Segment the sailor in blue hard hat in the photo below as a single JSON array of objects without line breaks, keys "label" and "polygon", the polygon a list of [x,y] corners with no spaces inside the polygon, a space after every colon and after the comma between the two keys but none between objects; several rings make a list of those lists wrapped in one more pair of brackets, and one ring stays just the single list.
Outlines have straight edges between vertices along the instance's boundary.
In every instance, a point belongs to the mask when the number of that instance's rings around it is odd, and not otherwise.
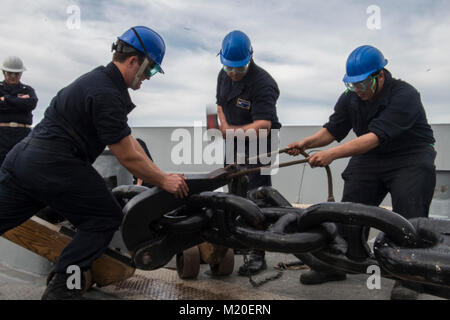
[{"label": "sailor in blue hard hat", "polygon": [[112,46],[112,50],[120,54],[127,54],[140,52],[139,56],[142,60],[136,73],[129,87],[134,90],[139,89],[144,79],[149,79],[158,73],[165,74],[161,66],[165,51],[165,44],[161,36],[150,28],[141,26],[137,26],[128,30],[122,35],[118,39]]},{"label": "sailor in blue hard hat", "polygon": [[76,265],[84,272],[89,272],[93,263],[106,249],[123,218],[122,209],[97,171],[91,165],[107,146],[120,163],[136,177],[161,188],[181,198],[189,194],[184,175],[164,173],[154,164],[131,133],[128,123],[128,115],[135,107],[127,89],[139,90],[143,81],[162,72],[161,66],[165,52],[164,42],[160,35],[150,28],[139,26],[128,29],[113,45],[113,60],[106,66],[100,66],[80,77],[57,93],[46,110],[44,118],[33,130],[30,135],[14,147],[7,156],[0,171],[0,234],[20,224],[47,206],[69,220],[77,230],[77,234],[60,255],[54,267],[55,274],[43,295],[42,299],[81,299],[82,290],[71,290],[67,287],[68,267]]},{"label": "sailor in blue hard hat", "polygon": [[242,80],[248,70],[253,53],[253,51],[250,40],[246,34],[240,31],[232,31],[223,39],[222,46],[220,53],[220,59],[224,70],[231,79],[236,82]]},{"label": "sailor in blue hard hat", "polygon": [[383,87],[385,79],[383,69],[388,63],[387,59],[385,59],[383,54],[377,49],[371,46],[365,45],[354,50],[347,59],[346,68],[346,73],[343,80],[348,90],[354,91],[363,101],[367,101],[373,99],[374,96],[380,92]]},{"label": "sailor in blue hard hat", "polygon": [[[227,34],[223,40],[220,55],[222,69],[219,73],[216,98],[217,96],[218,115],[220,122],[219,128],[224,138],[227,138],[227,132],[234,134],[238,130],[243,130],[245,134],[253,131],[257,137],[258,153],[261,140],[260,132],[266,132],[267,144],[266,152],[271,152],[271,141],[272,137],[271,130],[276,130],[282,127],[278,120],[276,108],[276,103],[279,96],[279,90],[276,82],[267,71],[256,65],[253,59],[253,50],[249,37],[242,31],[236,30]],[[260,250],[252,250],[247,264],[240,267],[238,271],[239,275],[256,274],[266,269],[265,252]],[[270,175],[250,174],[248,184],[249,190],[264,186],[271,186],[271,179]],[[233,158],[237,160],[237,143],[233,143],[235,149],[231,149],[227,143],[226,154],[233,153]],[[249,142],[246,140],[245,151],[245,156],[249,157]],[[246,167],[253,167],[249,163]]]},{"label": "sailor in blue hard hat", "polygon": [[[428,122],[419,92],[408,83],[393,78],[390,72],[385,68],[388,62],[380,50],[370,45],[357,47],[349,56],[346,65],[346,72],[343,81],[347,89],[340,97],[328,122],[319,131],[312,135],[289,145],[292,149],[289,153],[296,156],[302,150],[324,147],[335,141],[341,142],[352,129],[356,135],[354,139],[329,149],[317,152],[310,156],[309,163],[314,167],[322,167],[328,165],[337,159],[351,157],[348,166],[342,174],[344,185],[342,202],[352,202],[379,206],[389,192],[391,196],[393,211],[409,219],[419,217],[427,217],[436,181],[434,139],[433,132]],[[301,275],[300,281],[304,284],[313,284],[346,279],[345,273],[328,268],[328,272],[320,272],[328,267],[313,262],[311,271]],[[398,299],[416,297],[417,293],[397,283],[391,294],[391,299]],[[353,233],[342,226],[341,233],[349,239]]]}]

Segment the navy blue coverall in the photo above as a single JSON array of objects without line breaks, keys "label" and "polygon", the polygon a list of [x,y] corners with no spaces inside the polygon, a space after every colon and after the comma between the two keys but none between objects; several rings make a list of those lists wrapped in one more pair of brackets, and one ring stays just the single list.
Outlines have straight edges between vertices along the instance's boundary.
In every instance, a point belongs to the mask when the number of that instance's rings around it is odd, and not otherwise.
[{"label": "navy blue coverall", "polygon": [[[264,120],[271,121],[271,129],[280,129],[281,125],[278,120],[276,109],[276,103],[279,96],[279,90],[276,82],[266,71],[258,66],[251,60],[248,71],[242,80],[237,82],[232,81],[225,71],[221,70],[218,76],[216,100],[217,105],[221,106],[225,115],[228,124],[236,126],[242,126],[253,122],[257,120]],[[271,175],[249,174],[249,190],[262,186],[271,186]],[[267,153],[271,151],[271,134],[267,139]],[[247,138],[245,150],[246,156],[249,156],[249,142]],[[234,156],[236,159],[237,144],[235,138],[234,149]],[[257,152],[259,155],[259,140],[257,143]],[[258,165],[248,165],[249,168],[253,167]]]},{"label": "navy blue coverall", "polygon": [[[16,85],[9,85],[3,80],[0,84],[0,97],[4,97],[4,101],[0,101],[0,123],[17,123],[23,125],[32,125],[32,112],[36,107],[38,99],[33,88],[27,85],[20,83]],[[20,141],[30,133],[31,129],[23,126],[12,127],[0,126],[0,166],[3,162],[7,153]],[[29,95],[29,98],[20,98],[19,95]]]},{"label": "navy blue coverall", "polygon": [[107,145],[116,144],[131,133],[127,120],[128,113],[135,107],[130,98],[124,79],[116,66],[111,63],[105,67],[99,67],[75,80],[72,84],[60,90],[47,109],[43,120],[37,125],[29,136],[15,146],[7,156],[0,171],[0,234],[19,225],[46,206],[50,207],[68,219],[78,230],[76,235],[60,256],[55,266],[55,272],[65,273],[69,265],[77,265],[83,270],[89,269],[95,259],[103,253],[122,220],[122,209],[107,187],[104,180],[91,165]]},{"label": "navy blue coverall", "polygon": [[[281,125],[278,120],[276,109],[276,103],[279,96],[279,92],[278,85],[268,72],[256,65],[252,59],[247,73],[241,81],[235,82],[228,76],[224,70],[221,70],[218,76],[216,100],[217,105],[221,106],[228,124],[236,126],[241,126],[252,123],[257,120],[264,120],[271,121],[271,129],[280,129]],[[262,186],[272,186],[271,176],[258,173],[253,173],[248,175],[248,191]],[[245,145],[245,157],[253,157],[261,153],[267,153],[271,152],[271,143],[272,135],[267,136],[267,146],[266,152],[260,152],[259,138],[256,142],[257,143],[256,154],[250,154],[250,141],[246,138]],[[237,147],[238,139],[234,138],[233,160],[236,161],[238,149]],[[252,254],[250,258],[254,255],[261,257],[265,257],[265,252],[260,250],[252,250]],[[262,163],[258,160],[257,164],[249,164],[245,166],[248,168],[256,167],[266,163]],[[226,150],[227,153],[232,150]]]},{"label": "navy blue coverall", "polygon": [[340,97],[328,122],[324,126],[338,142],[344,139],[352,128],[358,137],[371,132],[377,136],[380,142],[379,146],[362,155],[353,156],[342,174],[344,181],[344,188],[342,202],[353,202],[376,206],[380,204],[389,192],[392,199],[393,211],[409,219],[416,217],[427,217],[433,194],[436,181],[435,165],[434,164],[435,156],[433,131],[427,121],[426,114],[418,91],[409,84],[401,80],[393,79],[389,71],[385,70],[385,80],[383,88],[376,99],[370,103],[362,100],[353,92],[346,92]]},{"label": "navy blue coverall", "polygon": [[[342,174],[344,181],[344,186],[342,202],[352,202],[375,206],[379,206],[387,194],[391,195],[393,211],[408,219],[419,217],[428,217],[429,208],[436,184],[434,139],[432,130],[427,121],[426,114],[418,91],[412,86],[404,81],[393,79],[389,71],[384,69],[385,81],[382,89],[374,101],[366,102],[360,99],[355,92],[348,91],[342,94],[335,106],[334,112],[324,126],[338,142],[342,141],[352,129],[358,137],[371,132],[377,136],[380,142],[379,146],[362,155],[353,156]],[[359,243],[361,239],[361,226],[339,225],[339,233],[345,238],[348,243]],[[336,273],[335,269],[325,264],[308,254],[298,254],[298,258],[308,261],[309,266],[316,271],[327,273]],[[367,240],[369,228],[365,228],[365,236]]]}]

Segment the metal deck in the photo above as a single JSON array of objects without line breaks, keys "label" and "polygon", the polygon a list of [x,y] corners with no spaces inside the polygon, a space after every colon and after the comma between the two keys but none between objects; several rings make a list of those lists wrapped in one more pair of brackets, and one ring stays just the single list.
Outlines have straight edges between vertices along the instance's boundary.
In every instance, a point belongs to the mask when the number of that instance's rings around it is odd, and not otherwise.
[{"label": "metal deck", "polygon": [[[237,270],[244,259],[238,254],[235,258],[235,270],[231,276],[215,277],[210,275],[208,265],[202,263],[199,276],[193,280],[183,280],[178,277],[176,270],[168,268],[163,268],[153,271],[142,271],[138,270],[132,278],[106,287],[100,288],[94,287],[85,295],[90,298],[101,300],[362,300],[388,300],[394,281],[382,277],[380,289],[368,290],[366,283],[369,275],[348,275],[348,280],[311,286],[300,285],[299,278],[300,274],[308,270],[307,268],[299,270],[285,270],[280,278],[266,283],[258,288],[253,288],[246,277],[237,276]],[[0,300],[39,300],[45,289],[45,276],[32,275],[0,265]],[[273,253],[266,253],[268,267],[266,271],[252,278],[258,281],[274,275],[279,271],[274,268],[279,263],[293,262],[297,259],[293,255]],[[421,294],[418,299],[425,300],[435,300],[440,298],[425,294]]]}]

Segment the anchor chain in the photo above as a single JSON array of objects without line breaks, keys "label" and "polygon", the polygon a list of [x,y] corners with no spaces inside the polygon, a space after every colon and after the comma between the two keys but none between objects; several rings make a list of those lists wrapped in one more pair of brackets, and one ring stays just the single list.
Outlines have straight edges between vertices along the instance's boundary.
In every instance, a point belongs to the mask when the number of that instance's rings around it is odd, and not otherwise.
[{"label": "anchor chain", "polygon": [[[235,165],[233,170],[224,175],[233,176],[230,182],[236,194],[213,192],[200,192],[192,195],[181,202],[166,204],[162,207],[149,208],[153,219],[141,214],[147,221],[145,225],[139,224],[137,219],[132,221],[141,234],[129,238],[134,242],[127,243],[136,266],[146,270],[154,270],[164,265],[176,254],[195,245],[205,241],[235,249],[246,250],[255,249],[259,250],[297,254],[307,254],[332,267],[348,273],[366,273],[368,266],[375,265],[379,266],[384,277],[417,282],[423,285],[427,292],[450,298],[450,222],[425,218],[409,221],[396,213],[381,208],[353,203],[338,203],[330,202],[318,204],[305,209],[294,208],[277,190],[271,187],[263,187],[247,192],[245,177]],[[146,197],[164,197],[161,193],[139,189],[123,189],[116,190],[116,196],[131,200],[126,203],[127,214],[132,214],[135,206],[143,213]],[[375,243],[374,252],[370,251],[364,231],[368,226],[381,231]],[[280,272],[275,275],[261,281],[255,281],[249,273],[249,281],[253,286],[258,287],[282,276]],[[337,233],[337,224],[347,226],[351,231],[346,239]],[[328,187],[328,201],[334,201],[332,190],[331,177],[327,169]],[[244,264],[248,267],[248,257],[244,254]],[[137,195],[134,198],[126,193]]]}]

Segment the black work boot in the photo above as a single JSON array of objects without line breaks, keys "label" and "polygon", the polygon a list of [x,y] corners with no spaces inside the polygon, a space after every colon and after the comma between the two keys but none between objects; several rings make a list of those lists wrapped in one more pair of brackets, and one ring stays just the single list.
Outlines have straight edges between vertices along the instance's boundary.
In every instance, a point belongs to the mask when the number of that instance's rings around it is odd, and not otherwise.
[{"label": "black work boot", "polygon": [[41,298],[41,300],[88,300],[82,297],[82,289],[69,289],[67,285],[67,280],[70,274],[60,273],[55,273],[53,277],[49,283],[44,293]]},{"label": "black work boot", "polygon": [[319,272],[311,269],[310,271],[301,274],[300,278],[300,282],[303,284],[308,285],[320,284],[332,281],[339,281],[346,280],[346,274],[344,273],[339,272],[327,273]]},{"label": "black work boot", "polygon": [[405,283],[401,281],[396,281],[392,290],[390,299],[393,300],[417,300],[419,294],[422,290],[421,291],[421,287],[418,283],[417,285],[409,283]]},{"label": "black work boot", "polygon": [[249,257],[248,261],[248,265],[243,265],[239,268],[238,273],[238,274],[242,276],[253,275],[257,274],[267,268],[267,265],[265,259],[265,251],[256,250],[252,250]]}]

